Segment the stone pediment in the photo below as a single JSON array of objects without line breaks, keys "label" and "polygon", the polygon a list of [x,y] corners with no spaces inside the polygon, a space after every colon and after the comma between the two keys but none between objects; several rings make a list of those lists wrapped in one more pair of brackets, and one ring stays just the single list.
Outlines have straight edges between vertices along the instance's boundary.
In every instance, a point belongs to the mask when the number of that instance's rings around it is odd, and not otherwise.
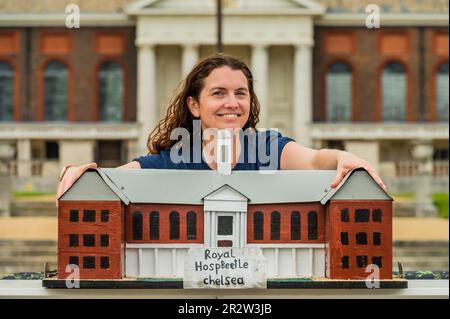
[{"label": "stone pediment", "polygon": [[[269,11],[288,9],[318,10],[320,11],[324,10],[322,6],[313,0],[254,0],[222,0],[223,6],[225,10],[229,9],[240,10],[238,9],[247,10]],[[185,0],[181,1],[177,0],[140,0],[127,6],[127,11],[137,13],[140,11],[163,10],[171,11],[172,10],[213,10],[216,6],[216,0]]]}]

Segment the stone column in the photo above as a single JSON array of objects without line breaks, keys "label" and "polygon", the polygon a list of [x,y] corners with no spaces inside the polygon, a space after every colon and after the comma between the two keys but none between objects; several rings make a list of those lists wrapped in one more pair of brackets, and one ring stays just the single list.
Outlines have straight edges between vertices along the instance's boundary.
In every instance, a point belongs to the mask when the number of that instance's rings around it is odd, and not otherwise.
[{"label": "stone column", "polygon": [[267,45],[256,44],[252,48],[251,66],[254,80],[255,91],[258,97],[261,106],[260,111],[260,115],[259,117],[260,121],[258,125],[261,128],[269,128],[268,117],[269,112],[268,97],[268,66],[269,60],[268,49]]},{"label": "stone column", "polygon": [[18,176],[21,177],[29,177],[32,175],[31,168],[32,165],[31,160],[31,143],[29,139],[21,139],[23,140],[18,140],[17,145],[17,149],[18,153],[17,154]]},{"label": "stone column", "polygon": [[61,167],[68,164],[78,165],[77,166],[89,163],[95,160],[94,151],[95,143],[94,141],[84,140],[60,140],[59,143],[59,154],[60,152],[59,161]]},{"label": "stone column", "polygon": [[198,47],[198,45],[192,44],[185,44],[184,46],[183,44],[182,61],[182,78],[184,79],[185,76],[187,76],[197,62],[199,58]]},{"label": "stone column", "polygon": [[312,143],[310,135],[310,125],[312,122],[312,72],[312,44],[301,44],[295,47],[294,68],[294,97],[293,120],[293,128],[295,140],[305,146],[311,147]]},{"label": "stone column", "polygon": [[415,193],[416,197],[416,216],[421,217],[437,217],[437,208],[433,205],[432,196],[433,161],[433,147],[431,142],[421,141],[414,145],[412,154],[414,158],[419,161],[419,174],[415,177],[416,181]]},{"label": "stone column", "polygon": [[379,172],[379,166],[380,168],[379,161],[380,163],[379,154],[379,141],[345,141],[345,150],[354,154],[370,162],[370,163],[377,172]]},{"label": "stone column", "polygon": [[155,80],[156,76],[156,58],[154,46],[149,44],[140,44],[138,47],[138,56],[137,103],[137,121],[140,126],[140,133],[138,141],[137,154],[135,155],[144,155],[148,153],[147,144],[147,140],[150,133],[155,127],[159,119],[159,114],[157,111],[155,95],[156,93],[156,84]]}]

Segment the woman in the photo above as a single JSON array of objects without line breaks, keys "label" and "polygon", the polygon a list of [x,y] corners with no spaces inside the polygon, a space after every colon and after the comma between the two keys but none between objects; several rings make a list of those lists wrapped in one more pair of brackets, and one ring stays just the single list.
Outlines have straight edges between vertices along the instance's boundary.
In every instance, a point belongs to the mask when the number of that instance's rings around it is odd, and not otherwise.
[{"label": "woman", "polygon": [[[150,135],[148,141],[149,155],[140,157],[118,168],[138,169],[143,168],[185,169],[217,169],[215,158],[215,134],[209,134],[212,129],[226,129],[240,134],[232,134],[232,146],[231,165],[233,170],[258,170],[264,167],[260,160],[251,161],[242,154],[253,153],[258,154],[258,148],[276,146],[275,157],[277,161],[275,168],[284,170],[328,169],[337,170],[336,178],[330,186],[335,188],[350,170],[361,167],[366,170],[385,191],[386,187],[370,163],[348,152],[326,149],[316,150],[302,146],[293,140],[272,131],[261,133],[256,130],[259,113],[259,103],[255,93],[252,74],[248,67],[241,61],[225,54],[216,54],[199,62],[181,84],[178,92],[168,107],[167,113]],[[60,176],[57,193],[57,199],[88,169],[97,167],[96,162],[77,167],[70,165],[65,166]],[[189,133],[189,140],[179,141],[171,139],[171,133],[181,128]],[[178,163],[173,160],[173,155],[187,151],[191,155]],[[197,135],[201,135],[201,147],[196,149],[201,153],[194,161],[196,150],[193,146]],[[199,131],[195,133],[195,126],[198,122],[202,123]],[[243,129],[246,134],[242,134]]]}]

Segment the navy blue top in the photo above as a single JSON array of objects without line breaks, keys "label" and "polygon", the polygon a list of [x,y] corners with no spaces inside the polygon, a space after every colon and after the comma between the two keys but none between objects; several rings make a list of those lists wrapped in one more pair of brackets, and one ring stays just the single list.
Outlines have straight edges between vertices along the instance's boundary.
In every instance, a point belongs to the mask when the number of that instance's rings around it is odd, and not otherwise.
[{"label": "navy blue top", "polygon": [[[285,145],[294,139],[283,136],[278,132],[269,130],[268,131],[256,132],[249,134],[241,134],[240,139],[242,147],[238,163],[234,166],[233,170],[279,170],[282,151]],[[197,147],[186,147],[189,151],[183,155],[183,147],[173,147],[168,150],[163,150],[158,154],[153,154],[136,158],[132,161],[138,161],[142,169],[179,169],[202,170],[212,170],[205,161],[201,149],[201,142]],[[193,149],[197,150],[197,154],[194,158]]]}]

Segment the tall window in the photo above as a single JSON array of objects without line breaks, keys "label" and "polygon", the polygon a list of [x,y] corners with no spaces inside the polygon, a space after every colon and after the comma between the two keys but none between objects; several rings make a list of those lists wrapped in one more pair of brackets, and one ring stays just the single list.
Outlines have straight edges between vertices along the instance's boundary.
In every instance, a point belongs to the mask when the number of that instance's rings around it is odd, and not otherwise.
[{"label": "tall window", "polygon": [[187,219],[187,239],[190,240],[194,240],[197,238],[197,234],[196,221],[197,223],[196,213],[191,211],[192,212],[188,212],[186,217]]},{"label": "tall window", "polygon": [[313,211],[312,211],[308,213],[308,240],[317,240],[318,238],[318,221],[317,212]]},{"label": "tall window", "polygon": [[160,220],[159,217],[159,213],[155,211],[154,211],[150,213],[150,217],[149,219],[150,223],[149,227],[150,231],[150,240],[159,240],[159,230],[160,226],[159,224]]},{"label": "tall window", "polygon": [[270,239],[273,240],[280,240],[280,232],[281,220],[281,216],[279,212],[277,211],[275,211],[271,213],[271,230]]},{"label": "tall window", "polygon": [[178,212],[172,211],[169,216],[170,230],[170,239],[173,240],[180,239],[180,216]]},{"label": "tall window", "polygon": [[0,61],[0,121],[13,121],[13,99],[14,91],[13,93],[14,83],[14,77],[13,70],[10,64]]},{"label": "tall window", "polygon": [[291,213],[291,240],[300,240],[301,238],[301,222],[300,213],[297,211],[295,211]]},{"label": "tall window", "polygon": [[142,234],[143,226],[143,217],[141,212],[134,212],[132,216],[132,236],[133,240],[142,240],[143,236]]},{"label": "tall window", "polygon": [[121,121],[123,117],[124,91],[124,77],[122,68],[119,64],[109,61],[104,63],[100,66],[99,73],[99,113],[100,121]]},{"label": "tall window", "polygon": [[45,106],[45,121],[66,121],[68,113],[68,73],[66,65],[57,61],[53,61],[46,65],[44,74],[45,96],[44,104]]},{"label": "tall window", "polygon": [[437,121],[449,121],[449,64],[445,63],[440,66],[437,73],[436,86],[436,105]]},{"label": "tall window", "polygon": [[349,67],[345,64],[340,62],[331,65],[328,70],[326,78],[326,97],[327,119],[328,122],[346,122],[351,121],[352,113],[351,115],[352,103],[352,73]]},{"label": "tall window", "polygon": [[263,240],[264,232],[264,217],[262,212],[258,211],[256,212],[255,212],[253,216],[254,232],[254,239],[257,240]]},{"label": "tall window", "polygon": [[400,63],[391,63],[386,65],[382,73],[382,107],[383,121],[405,121],[406,107],[407,81],[405,69]]}]

